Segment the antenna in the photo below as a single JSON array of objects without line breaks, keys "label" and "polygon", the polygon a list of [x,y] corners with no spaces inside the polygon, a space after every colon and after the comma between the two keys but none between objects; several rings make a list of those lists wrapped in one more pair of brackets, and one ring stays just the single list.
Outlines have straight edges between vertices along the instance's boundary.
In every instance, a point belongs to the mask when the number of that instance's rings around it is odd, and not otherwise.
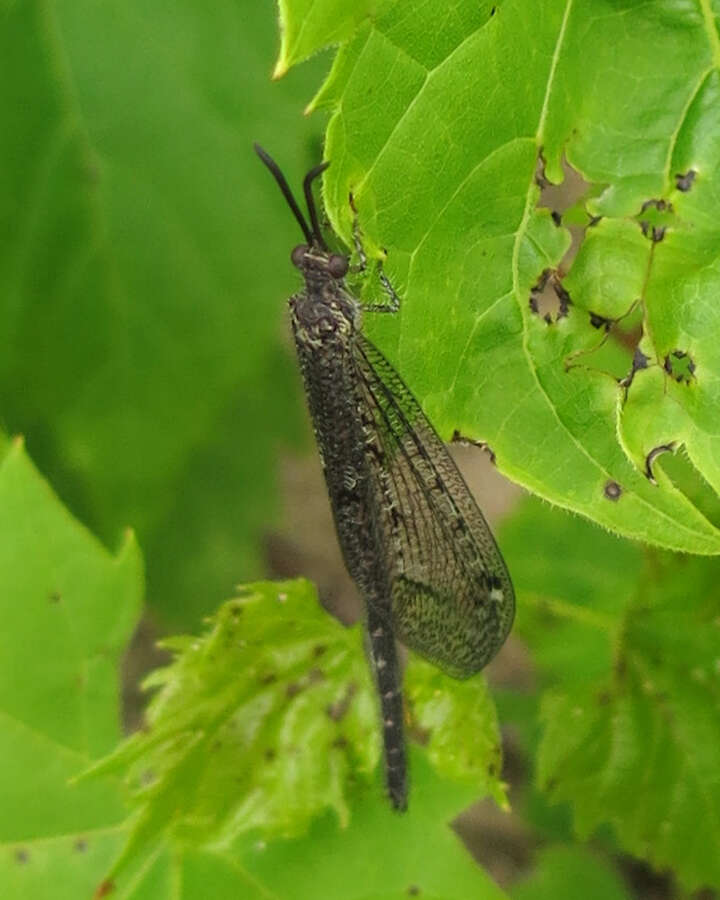
[{"label": "antenna", "polygon": [[[304,234],[308,245],[315,244],[317,237],[309,227],[306,220],[301,211],[282,172],[277,164],[258,143],[253,144],[255,151],[274,177]],[[313,204],[310,208],[311,218],[316,232],[317,230],[317,216]],[[313,169],[305,178],[306,188],[306,198],[310,176],[314,174],[320,174]],[[316,167],[321,171],[322,167]]]},{"label": "antenna", "polygon": [[303,183],[304,194],[309,213],[313,231],[313,235],[318,246],[324,250],[328,249],[321,232],[316,208],[314,198],[312,192],[312,183],[331,163],[325,162],[310,170],[305,177]]}]

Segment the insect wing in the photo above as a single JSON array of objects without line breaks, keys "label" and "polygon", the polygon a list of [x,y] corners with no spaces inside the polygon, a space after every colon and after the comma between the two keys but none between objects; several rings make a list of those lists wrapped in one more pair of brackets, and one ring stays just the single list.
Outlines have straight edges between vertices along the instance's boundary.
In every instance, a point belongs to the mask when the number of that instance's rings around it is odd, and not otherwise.
[{"label": "insect wing", "polygon": [[372,412],[374,452],[369,456],[379,494],[377,499],[388,548],[392,582],[391,601],[393,625],[400,640],[454,677],[466,678],[483,668],[501,647],[511,627],[514,615],[514,595],[508,572],[488,526],[449,453],[405,383],[377,348],[360,333],[353,344],[362,404]]}]

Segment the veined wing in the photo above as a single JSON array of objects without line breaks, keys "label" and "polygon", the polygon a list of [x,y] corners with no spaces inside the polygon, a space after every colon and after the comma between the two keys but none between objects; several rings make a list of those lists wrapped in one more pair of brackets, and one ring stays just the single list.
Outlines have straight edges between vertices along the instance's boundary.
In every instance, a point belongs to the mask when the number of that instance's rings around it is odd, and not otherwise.
[{"label": "veined wing", "polygon": [[391,550],[388,555],[392,581],[391,600],[394,627],[398,636],[413,649],[455,677],[467,677],[482,669],[502,645],[514,618],[514,595],[509,576],[492,534],[449,453],[404,382],[378,349],[362,334],[355,335],[354,351],[363,403],[373,412],[374,424],[372,440],[378,441],[378,453],[369,455],[378,491],[378,515]]}]

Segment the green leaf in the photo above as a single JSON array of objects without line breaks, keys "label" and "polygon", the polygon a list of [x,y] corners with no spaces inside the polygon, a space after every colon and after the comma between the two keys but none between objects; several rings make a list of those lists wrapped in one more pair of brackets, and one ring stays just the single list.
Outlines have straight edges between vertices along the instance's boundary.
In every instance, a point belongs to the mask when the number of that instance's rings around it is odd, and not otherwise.
[{"label": "green leaf", "polygon": [[538,854],[537,864],[529,878],[514,886],[511,894],[512,900],[573,900],[581,896],[586,900],[630,900],[630,895],[618,875],[587,850],[577,847],[556,846],[545,849]]},{"label": "green leaf", "polygon": [[0,878],[4,898],[87,898],[118,849],[118,826],[125,814],[118,785],[106,780],[71,788],[67,780],[120,740],[118,662],[138,618],[142,589],[142,563],[133,537],[129,532],[115,557],[68,514],[26,457],[21,440],[4,447],[0,464],[0,635],[0,811]]},{"label": "green leaf", "polygon": [[405,693],[413,726],[419,728],[424,735],[427,754],[432,763],[439,772],[454,780],[464,781],[475,786],[481,794],[490,794],[503,809],[509,808],[503,783],[499,779],[502,762],[501,740],[495,707],[483,676],[479,675],[461,682],[451,679],[429,663],[413,655],[406,670],[405,677],[407,685]]},{"label": "green leaf", "polygon": [[688,888],[720,883],[720,865],[714,849],[720,840],[720,658],[720,597],[717,590],[720,567],[719,561],[643,551],[601,532],[587,523],[547,512],[533,502],[505,530],[505,544],[519,594],[518,632],[526,639],[550,688],[542,699],[541,716],[544,729],[538,757],[538,780],[553,801],[571,804],[578,833],[584,838],[603,823],[611,823],[622,847],[658,867],[672,867]]},{"label": "green leaf", "polygon": [[[380,755],[377,703],[361,644],[361,626],[345,629],[321,609],[308,582],[251,584],[238,598],[223,605],[201,638],[177,637],[162,641],[176,656],[171,665],[149,675],[145,687],[158,689],[147,708],[147,729],[132,736],[84,775],[124,773],[138,811],[126,847],[107,875],[111,881],[153,850],[168,845],[227,849],[251,834],[269,840],[305,834],[312,822],[327,811],[341,828],[347,827],[363,794],[373,796],[372,806],[389,807],[376,770]],[[408,670],[408,695],[413,728],[421,729],[431,763],[444,778],[468,784],[471,798],[488,792],[506,806],[500,775],[500,739],[496,717],[483,679],[453,682],[422,661],[413,661]]]},{"label": "green leaf", "polygon": [[465,900],[468,896],[484,900],[503,900],[505,895],[476,864],[447,823],[473,798],[471,789],[439,780],[418,750],[412,757],[413,797],[409,812],[398,816],[389,806],[378,781],[372,790],[358,783],[350,789],[353,817],[347,828],[341,828],[334,813],[313,822],[306,837],[265,841],[248,835],[230,846],[217,843],[201,848],[189,844],[163,842],[143,866],[119,876],[115,885],[120,895],[129,900],[155,900],[164,896],[196,898],[265,900],[269,897],[286,900],[400,900],[415,895],[446,900]]},{"label": "green leaf", "polygon": [[147,730],[135,733],[87,775],[123,772],[140,810],[132,836],[111,877],[139,851],[145,852],[155,839],[168,835],[199,845],[211,842],[225,844],[254,829],[269,837],[304,833],[313,817],[331,808],[343,826],[348,823],[347,782],[352,777],[370,778],[380,757],[376,706],[366,663],[359,650],[360,628],[345,629],[323,611],[310,584],[301,581],[284,584],[257,583],[221,607],[204,636],[168,638],[161,644],[175,653],[173,664],[150,675],[145,687],[159,689],[147,706]]},{"label": "green leaf", "polygon": [[130,523],[138,532],[146,554],[150,602],[177,621],[191,622],[218,605],[234,582],[258,576],[262,570],[258,538],[273,518],[275,449],[298,435],[296,377],[278,326],[295,281],[287,255],[298,230],[251,148],[254,139],[277,151],[295,178],[318,160],[320,122],[305,121],[300,113],[323,69],[321,60],[279,86],[269,82],[278,37],[271,4],[213,4],[205,8],[184,0],[169,10],[161,4],[132,3],[121,13],[107,5],[80,0],[44,8],[35,3],[4,3],[0,44],[0,183],[3,200],[0,251],[0,322],[4,339],[0,363],[0,409],[6,426],[26,434],[36,460],[75,512],[109,543]]},{"label": "green leaf", "polygon": [[438,779],[421,752],[417,748],[411,755],[412,790],[408,812],[399,815],[391,810],[386,799],[356,791],[351,824],[343,831],[328,817],[316,823],[305,840],[248,846],[243,860],[254,877],[278,896],[306,900],[322,897],[352,900],[402,900],[410,896],[463,900],[469,898],[500,900],[505,896],[475,862],[449,826],[450,821],[475,798],[473,789]]},{"label": "green leaf", "polygon": [[[367,253],[381,261],[403,297],[401,316],[370,320],[367,327],[398,367],[444,436],[454,431],[490,443],[501,470],[540,496],[592,518],[613,531],[672,549],[707,554],[720,553],[720,531],[706,515],[708,507],[665,477],[656,486],[645,475],[645,455],[659,443],[682,442],[708,493],[720,486],[717,386],[720,381],[717,248],[720,230],[715,212],[720,166],[720,46],[715,21],[706,4],[552,0],[538,7],[519,0],[494,4],[460,0],[450,16],[441,0],[417,5],[400,0],[372,20],[364,21],[340,51],[314,105],[331,109],[325,156],[333,162],[325,177],[325,200],[335,228],[352,247],[352,192]],[[584,240],[563,287],[561,263],[571,236],[540,207],[536,171],[539,155],[551,182],[563,179],[562,156],[592,185],[585,199],[587,221],[603,220],[579,235]],[[560,316],[549,324],[532,310],[531,295],[548,269],[565,294]],[[631,380],[634,335],[597,327],[600,321],[621,322],[639,308],[647,366]],[[602,349],[609,341],[615,345],[624,383],[607,370]],[[678,379],[671,364],[678,352],[686,362],[687,376]],[[635,395],[652,376],[655,390],[638,404]],[[655,412],[664,423],[646,436],[644,426]]]},{"label": "green leaf", "polygon": [[294,65],[303,61],[321,49],[347,40],[361,22],[376,15],[383,8],[389,6],[392,0],[363,0],[350,5],[340,0],[278,0],[281,31],[281,45],[279,57],[273,75],[276,79],[281,77]]}]

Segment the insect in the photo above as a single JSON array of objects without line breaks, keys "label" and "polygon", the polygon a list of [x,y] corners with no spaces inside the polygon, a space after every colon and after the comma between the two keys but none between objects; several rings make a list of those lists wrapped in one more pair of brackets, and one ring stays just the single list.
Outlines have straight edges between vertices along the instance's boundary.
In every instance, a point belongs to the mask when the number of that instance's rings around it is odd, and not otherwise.
[{"label": "insect", "polygon": [[[362,306],[344,284],[351,269],[348,256],[330,251],[322,235],[312,191],[313,181],[329,166],[326,161],[306,174],[303,185],[309,220],[304,217],[278,164],[257,144],[255,150],[279,186],[306,239],[292,250],[291,261],[304,277],[304,288],[289,299],[293,334],[339,542],[347,568],[366,604],[370,659],[380,699],[387,789],[392,805],[401,811],[407,807],[408,785],[400,672],[395,637],[453,677],[466,678],[481,670],[502,646],[513,624],[515,601],[509,573],[487,524],[445,446],[400,376],[362,331]],[[366,259],[356,232],[356,245],[362,270]],[[398,302],[391,302],[373,310],[396,310]],[[382,284],[391,291],[388,280],[382,275]]]}]

